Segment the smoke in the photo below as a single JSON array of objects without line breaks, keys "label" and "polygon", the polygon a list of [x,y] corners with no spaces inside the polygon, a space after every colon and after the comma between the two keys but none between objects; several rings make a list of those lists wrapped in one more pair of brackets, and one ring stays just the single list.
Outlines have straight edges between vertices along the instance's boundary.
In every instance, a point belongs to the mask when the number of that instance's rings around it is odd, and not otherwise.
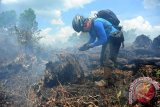
[{"label": "smoke", "polygon": [[16,37],[13,33],[9,32],[6,28],[6,30],[0,30],[0,47],[1,45],[0,50],[0,60],[3,61],[7,61],[15,58],[18,53],[19,47],[17,42],[16,41]]},{"label": "smoke", "polygon": [[[1,28],[0,31],[0,81],[2,82],[3,86],[5,89],[4,91],[10,95],[8,96],[11,96],[14,103],[13,107],[14,106],[17,107],[22,106],[29,107],[33,106],[29,100],[28,102],[30,91],[31,91],[31,87],[41,79],[44,73],[45,65],[45,56],[46,54],[41,55],[42,51],[43,50],[38,49],[37,46],[34,53],[31,53],[30,50],[24,50],[25,48],[18,43],[16,34],[10,29],[5,28]],[[26,53],[30,53],[31,54],[26,54]]]},{"label": "smoke", "polygon": [[[50,48],[52,47],[53,49],[60,48],[66,49],[66,48],[70,47],[74,47],[76,46],[72,44],[76,44],[77,47],[78,42],[82,41],[77,39],[80,37],[80,35],[76,33],[75,33],[71,27],[69,26],[65,26],[61,28],[57,31],[59,32],[52,33],[52,28],[47,28],[42,30],[40,34],[40,35],[44,37],[40,40],[40,44],[46,47],[50,47]],[[82,35],[86,35],[85,34],[81,34],[82,37]],[[83,38],[84,37],[86,36],[83,36]]]},{"label": "smoke", "polygon": [[138,17],[127,20],[121,21],[123,23],[121,23],[123,27],[123,29],[124,31],[129,33],[130,31],[130,34],[135,34],[130,36],[132,37],[129,37],[134,39],[136,36],[143,34],[144,34],[148,36],[152,39],[153,39],[159,35],[160,34],[160,30],[158,29],[160,29],[160,25],[156,25],[154,26],[152,25],[146,20],[141,16],[138,16]]}]

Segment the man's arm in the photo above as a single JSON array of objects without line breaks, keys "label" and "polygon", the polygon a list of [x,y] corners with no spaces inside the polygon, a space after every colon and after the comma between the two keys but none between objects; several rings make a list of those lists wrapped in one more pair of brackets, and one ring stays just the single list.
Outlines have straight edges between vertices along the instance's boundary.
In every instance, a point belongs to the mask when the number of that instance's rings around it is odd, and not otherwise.
[{"label": "man's arm", "polygon": [[89,49],[90,48],[89,45],[90,44],[94,43],[96,39],[96,36],[91,34],[92,33],[89,33],[90,37],[89,41],[79,48],[80,51],[85,51]]},{"label": "man's arm", "polygon": [[89,33],[90,37],[89,41],[85,44],[90,44],[95,42],[96,38],[96,36],[91,34],[92,33]]},{"label": "man's arm", "polygon": [[94,28],[96,32],[97,37],[98,35],[98,40],[93,43],[90,44],[90,46],[91,48],[97,46],[102,45],[107,42],[107,36],[102,22],[98,21],[97,20],[94,24]]}]

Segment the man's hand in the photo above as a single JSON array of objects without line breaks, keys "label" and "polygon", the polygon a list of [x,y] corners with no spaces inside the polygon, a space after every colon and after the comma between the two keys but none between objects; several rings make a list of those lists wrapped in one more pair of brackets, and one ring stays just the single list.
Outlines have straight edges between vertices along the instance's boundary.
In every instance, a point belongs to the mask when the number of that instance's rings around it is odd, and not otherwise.
[{"label": "man's hand", "polygon": [[79,48],[79,51],[85,51],[89,49],[90,48],[86,47],[83,46]]},{"label": "man's hand", "polygon": [[85,51],[91,48],[93,48],[93,45],[91,44],[84,44],[83,46],[78,49],[81,51]]},{"label": "man's hand", "polygon": [[83,47],[88,47],[86,46],[90,44],[87,43],[82,46]]}]

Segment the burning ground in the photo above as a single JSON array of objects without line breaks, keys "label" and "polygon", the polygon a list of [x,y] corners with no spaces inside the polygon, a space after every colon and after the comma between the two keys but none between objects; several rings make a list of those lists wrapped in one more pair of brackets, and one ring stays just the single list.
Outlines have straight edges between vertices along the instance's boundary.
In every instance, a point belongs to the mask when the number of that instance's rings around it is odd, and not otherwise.
[{"label": "burning ground", "polygon": [[[128,104],[128,95],[130,83],[134,80],[139,77],[148,76],[157,81],[160,82],[159,76],[160,72],[160,42],[159,36],[152,41],[144,35],[140,35],[131,46],[127,46],[123,49],[120,50],[116,69],[112,72],[105,73],[109,70],[106,68],[99,68],[99,57],[100,48],[98,47],[94,48],[95,51],[91,50],[84,52],[80,52],[75,49],[71,48],[63,49],[59,49],[53,50],[49,52],[51,54],[45,54],[46,57],[43,56],[44,54],[40,56],[36,54],[32,54],[18,53],[16,57],[9,58],[5,57],[1,60],[0,65],[0,78],[1,82],[0,87],[0,106],[5,107],[65,107],[111,107],[132,106]],[[153,100],[148,106],[159,106],[159,91],[156,96]],[[108,76],[106,86],[99,84],[99,87],[95,85],[97,80],[98,81],[107,77]],[[139,102],[136,106],[142,106]],[[151,45],[146,45],[146,43],[149,44]]]}]

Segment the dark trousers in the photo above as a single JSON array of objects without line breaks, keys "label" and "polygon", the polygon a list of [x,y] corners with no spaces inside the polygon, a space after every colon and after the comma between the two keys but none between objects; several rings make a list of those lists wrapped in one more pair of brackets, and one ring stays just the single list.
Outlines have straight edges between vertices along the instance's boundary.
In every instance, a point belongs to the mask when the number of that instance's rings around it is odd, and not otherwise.
[{"label": "dark trousers", "polygon": [[116,61],[119,51],[121,45],[121,41],[117,40],[114,38],[113,39],[110,35],[108,42],[102,46],[101,54],[100,59],[100,64],[103,68],[104,66],[107,67],[111,67],[111,68],[115,67]]}]

